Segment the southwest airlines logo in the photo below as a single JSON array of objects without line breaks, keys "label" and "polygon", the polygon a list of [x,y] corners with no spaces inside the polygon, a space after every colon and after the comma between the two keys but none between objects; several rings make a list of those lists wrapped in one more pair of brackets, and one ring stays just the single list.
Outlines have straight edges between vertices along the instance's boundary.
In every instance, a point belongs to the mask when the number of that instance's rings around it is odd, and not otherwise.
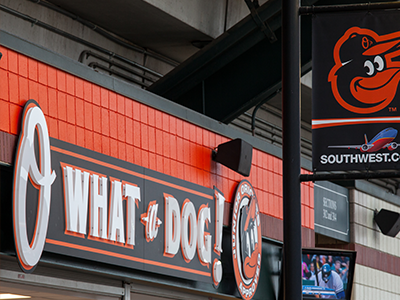
[{"label": "southwest airlines logo", "polygon": [[373,31],[368,29],[356,27],[352,27],[346,31],[344,35],[338,40],[334,48],[333,56],[335,64],[329,73],[328,80],[331,84],[332,91],[335,98],[340,105],[347,110],[359,114],[368,114],[378,112],[385,108],[391,103],[395,96],[397,91],[400,79],[400,32],[396,32],[384,35],[379,35]]}]

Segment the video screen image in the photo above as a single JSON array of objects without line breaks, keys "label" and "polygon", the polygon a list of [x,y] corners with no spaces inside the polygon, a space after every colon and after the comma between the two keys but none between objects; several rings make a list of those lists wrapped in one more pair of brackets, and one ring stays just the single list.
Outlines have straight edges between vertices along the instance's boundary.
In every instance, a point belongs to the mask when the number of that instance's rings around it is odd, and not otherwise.
[{"label": "video screen image", "polygon": [[302,260],[303,296],[304,299],[313,299],[317,298],[326,299],[345,299],[350,300],[353,274],[354,274],[355,254],[354,252],[334,252],[334,250],[329,252],[321,250],[320,251],[314,250],[303,251]]}]

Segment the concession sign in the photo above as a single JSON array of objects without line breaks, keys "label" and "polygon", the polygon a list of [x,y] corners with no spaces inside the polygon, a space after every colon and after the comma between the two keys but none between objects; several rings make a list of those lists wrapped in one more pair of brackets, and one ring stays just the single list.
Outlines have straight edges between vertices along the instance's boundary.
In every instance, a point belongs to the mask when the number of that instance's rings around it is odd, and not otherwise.
[{"label": "concession sign", "polygon": [[17,149],[14,173],[13,200],[13,227],[16,253],[22,270],[26,272],[32,272],[40,259],[43,251],[55,253],[187,279],[211,283],[217,287],[222,278],[222,269],[221,260],[224,205],[225,198],[216,188],[212,189],[191,183],[49,137],[46,121],[42,111],[36,101],[30,100],[26,105],[23,113],[21,131]]},{"label": "concession sign", "polygon": [[375,170],[400,169],[400,137],[397,133],[400,129],[400,96],[399,92],[400,70],[400,34],[399,11],[375,11],[372,12],[321,14],[313,17],[313,114],[312,119],[313,171]]}]

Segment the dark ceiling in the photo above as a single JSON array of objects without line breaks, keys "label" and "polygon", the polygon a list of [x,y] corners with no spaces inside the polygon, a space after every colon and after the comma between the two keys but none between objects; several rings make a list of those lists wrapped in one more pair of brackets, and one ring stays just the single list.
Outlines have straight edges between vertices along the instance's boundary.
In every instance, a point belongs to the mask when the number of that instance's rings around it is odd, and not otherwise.
[{"label": "dark ceiling", "polygon": [[[281,0],[270,0],[247,16],[247,17],[199,51],[190,42],[197,40],[211,40],[209,36],[205,35],[144,1],[134,0],[129,1],[123,0],[48,0],[51,2],[127,40],[143,47],[148,47],[162,54],[180,61],[184,58],[190,57],[147,89],[152,92],[224,123],[228,123],[244,112],[261,102],[272,100],[278,106],[275,95],[281,88]],[[311,16],[301,16],[301,70],[303,74],[311,70]],[[366,2],[361,0],[303,0],[303,6],[355,3]],[[311,97],[303,102],[304,120],[310,120],[310,107]],[[247,4],[258,2],[247,0]]]}]

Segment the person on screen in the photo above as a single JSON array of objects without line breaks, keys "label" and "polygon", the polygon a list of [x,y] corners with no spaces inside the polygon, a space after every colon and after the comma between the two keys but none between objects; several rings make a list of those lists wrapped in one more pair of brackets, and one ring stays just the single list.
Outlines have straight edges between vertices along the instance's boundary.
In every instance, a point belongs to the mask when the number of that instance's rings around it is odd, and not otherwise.
[{"label": "person on screen", "polygon": [[318,286],[328,288],[334,290],[336,294],[337,299],[345,299],[345,293],[343,287],[343,283],[340,277],[336,272],[332,272],[331,268],[328,263],[327,263],[322,266],[322,267],[320,272],[315,276],[315,275],[310,278],[310,280],[314,280],[315,281],[315,285]]}]

